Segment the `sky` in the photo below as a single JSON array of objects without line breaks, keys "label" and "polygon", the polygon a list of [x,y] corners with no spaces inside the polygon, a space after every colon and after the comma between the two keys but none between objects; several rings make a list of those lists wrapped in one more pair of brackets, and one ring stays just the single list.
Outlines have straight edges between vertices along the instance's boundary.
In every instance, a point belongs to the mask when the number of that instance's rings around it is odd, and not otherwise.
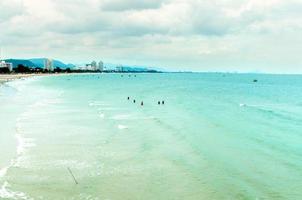
[{"label": "sky", "polygon": [[0,0],[0,44],[5,58],[22,58],[45,57],[59,59],[68,63],[82,63],[101,60],[105,62],[129,65],[160,67],[173,70],[194,71],[262,72],[277,73],[302,73],[302,0]]}]

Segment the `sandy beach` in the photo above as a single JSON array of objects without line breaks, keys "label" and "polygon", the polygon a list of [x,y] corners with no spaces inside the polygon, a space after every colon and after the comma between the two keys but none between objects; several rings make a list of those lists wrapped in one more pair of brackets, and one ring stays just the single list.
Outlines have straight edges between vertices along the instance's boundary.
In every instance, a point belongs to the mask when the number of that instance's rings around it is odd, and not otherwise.
[{"label": "sandy beach", "polygon": [[3,82],[11,81],[17,79],[26,78],[36,76],[46,75],[44,74],[1,74],[0,77],[0,83],[5,83]]},{"label": "sandy beach", "polygon": [[[59,76],[74,75],[78,73],[71,73],[73,74],[65,73],[57,73],[59,74],[55,73],[51,74],[52,73],[46,74],[48,73],[44,74],[36,74],[32,73],[34,74],[0,74],[0,84],[5,82],[12,81],[17,79],[28,78],[35,76]],[[87,74],[92,74],[90,73],[84,73]],[[80,74],[82,74],[81,72]]]}]

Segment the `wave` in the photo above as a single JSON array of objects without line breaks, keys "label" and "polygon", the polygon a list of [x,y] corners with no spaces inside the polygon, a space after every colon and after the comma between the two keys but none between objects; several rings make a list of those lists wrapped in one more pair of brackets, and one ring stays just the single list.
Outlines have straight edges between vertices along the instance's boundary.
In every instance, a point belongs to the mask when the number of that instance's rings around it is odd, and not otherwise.
[{"label": "wave", "polygon": [[0,170],[0,177],[2,177],[6,174],[8,170],[12,165],[11,163],[10,165],[5,167],[1,169]]},{"label": "wave", "polygon": [[239,106],[242,107],[246,107],[247,105],[243,103],[240,103]]},{"label": "wave", "polygon": [[119,110],[123,110],[121,108],[115,107],[101,107],[103,108],[98,108],[98,111],[108,111]]},{"label": "wave", "polygon": [[21,154],[25,153],[26,149],[28,149],[28,148],[36,146],[35,141],[35,139],[31,138],[26,138],[24,137],[20,134],[16,134],[17,144],[18,142],[17,147],[17,155],[21,155]]},{"label": "wave", "polygon": [[15,199],[28,200],[33,198],[29,198],[25,193],[21,192],[13,191],[9,189],[10,186],[8,182],[6,180],[2,186],[1,185],[0,192],[0,196],[1,198],[10,199]]},{"label": "wave", "polygon": [[[16,123],[16,132],[15,136],[17,144],[16,147],[16,157],[12,158],[9,165],[1,169],[0,170],[0,177],[4,177],[7,173],[10,168],[13,167],[20,167],[22,161],[27,150],[32,147],[36,146],[35,141],[36,140],[32,138],[28,138],[24,137],[24,132],[22,128],[22,124],[24,120],[28,120],[30,115],[31,111],[27,111],[22,114],[17,118]],[[1,198],[12,199],[31,199],[24,194],[26,193],[20,192],[16,192],[9,189],[8,190],[9,185],[7,181],[5,182],[4,182],[0,189],[0,200]]]},{"label": "wave", "polygon": [[58,98],[51,98],[53,99],[48,99],[38,102],[37,102],[34,104],[29,106],[30,109],[34,109],[38,107],[43,107],[48,105],[57,104],[61,103],[62,101]]},{"label": "wave", "polygon": [[118,125],[118,129],[123,130],[124,129],[128,129],[128,127],[124,125],[120,125],[122,124]]},{"label": "wave", "polygon": [[25,79],[17,79],[6,83],[6,85],[15,89],[18,91],[22,91],[26,88],[26,84],[36,81],[39,78],[37,77],[29,77]]},{"label": "wave", "polygon": [[241,107],[248,107],[258,111],[269,116],[275,117],[284,120],[290,120],[291,122],[295,121],[300,122],[302,121],[302,119],[296,116],[295,113],[290,113],[292,112],[281,110],[282,109],[273,108],[277,106],[275,105],[257,105],[243,104],[238,105]]},{"label": "wave", "polygon": [[124,120],[135,119],[130,117],[132,116],[128,114],[118,114],[120,115],[116,115],[110,118],[110,119],[117,120]]},{"label": "wave", "polygon": [[111,105],[102,101],[90,101],[89,104],[89,106],[93,107],[96,106],[107,106]]}]

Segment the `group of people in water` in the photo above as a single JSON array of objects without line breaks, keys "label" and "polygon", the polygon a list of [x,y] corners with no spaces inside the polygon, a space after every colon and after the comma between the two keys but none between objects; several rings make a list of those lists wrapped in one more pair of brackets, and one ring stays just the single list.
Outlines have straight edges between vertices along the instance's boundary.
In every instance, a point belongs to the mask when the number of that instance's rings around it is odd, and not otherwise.
[{"label": "group of people in water", "polygon": [[[162,105],[160,104],[164,105],[165,103],[165,102],[163,99],[162,101],[158,101],[158,105]],[[144,102],[142,100],[141,102],[141,106],[144,106]],[[133,99],[133,103],[136,103],[136,101],[137,100]],[[127,100],[130,101],[130,97],[127,97]]]},{"label": "group of people in water", "polygon": [[[121,77],[124,77],[124,75],[121,75]],[[131,75],[128,75],[128,77],[131,77]],[[136,75],[132,75],[135,77],[136,77]]]}]

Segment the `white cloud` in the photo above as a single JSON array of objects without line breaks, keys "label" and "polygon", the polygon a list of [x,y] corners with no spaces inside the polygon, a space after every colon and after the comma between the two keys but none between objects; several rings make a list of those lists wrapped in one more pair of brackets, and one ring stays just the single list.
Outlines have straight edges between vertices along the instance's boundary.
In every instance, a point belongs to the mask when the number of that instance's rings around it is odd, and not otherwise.
[{"label": "white cloud", "polygon": [[0,3],[0,23],[6,20],[8,20],[13,17],[17,15],[18,15],[22,14],[23,10],[22,0],[1,0]]},{"label": "white cloud", "polygon": [[[224,70],[236,68],[243,71],[251,69],[253,65],[261,66],[264,70],[271,71],[275,68],[281,69],[283,64],[276,56],[280,57],[292,64],[291,70],[295,71],[298,65],[302,69],[301,62],[297,55],[302,49],[297,46],[293,49],[293,43],[301,42],[299,38],[302,32],[302,3],[298,0],[290,0],[286,1],[278,0],[213,0],[209,1],[201,0],[42,0],[0,0],[0,45],[4,46],[10,57],[21,57],[42,55],[55,56],[70,61],[80,62],[85,59],[101,57],[105,60],[139,64],[146,64],[178,67],[185,67],[198,70]],[[276,51],[275,44],[280,44],[284,50]],[[283,70],[289,70],[288,66]],[[278,40],[287,41],[282,43]],[[277,40],[274,44],[273,40]]]},{"label": "white cloud", "polygon": [[160,7],[164,1],[165,0],[105,0],[101,1],[101,6],[102,10],[107,11],[118,11],[137,10],[152,9],[156,9]]}]

